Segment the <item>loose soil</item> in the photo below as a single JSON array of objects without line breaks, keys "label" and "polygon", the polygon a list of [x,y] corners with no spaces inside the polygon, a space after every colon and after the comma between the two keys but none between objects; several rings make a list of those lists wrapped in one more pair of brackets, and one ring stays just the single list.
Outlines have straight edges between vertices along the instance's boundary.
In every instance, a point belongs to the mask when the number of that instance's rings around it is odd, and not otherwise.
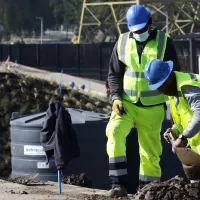
[{"label": "loose soil", "polygon": [[87,175],[85,173],[81,173],[83,174],[77,175],[72,174],[71,176],[67,176],[62,178],[62,183],[66,184],[75,185],[79,186],[84,187],[92,188],[92,181],[88,179]]}]

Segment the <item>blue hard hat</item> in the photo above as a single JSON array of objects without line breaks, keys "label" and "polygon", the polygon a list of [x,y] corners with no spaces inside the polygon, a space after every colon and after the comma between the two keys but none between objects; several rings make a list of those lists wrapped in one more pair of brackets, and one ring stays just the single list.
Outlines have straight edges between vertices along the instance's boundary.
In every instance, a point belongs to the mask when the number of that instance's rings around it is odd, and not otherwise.
[{"label": "blue hard hat", "polygon": [[127,16],[126,14],[128,28],[129,30],[135,32],[133,31],[137,31],[145,27],[150,17],[150,12],[144,7],[140,5],[134,5],[130,7],[127,12]]},{"label": "blue hard hat", "polygon": [[75,83],[73,81],[69,83],[69,86],[74,87],[75,85]]},{"label": "blue hard hat", "polygon": [[158,59],[154,59],[145,65],[144,76],[148,82],[150,90],[155,90],[161,86],[167,79],[171,73],[173,69],[173,62],[171,61],[164,62],[164,61]]},{"label": "blue hard hat", "polygon": [[83,84],[82,83],[79,87],[79,88],[84,90],[85,89],[85,85]]}]

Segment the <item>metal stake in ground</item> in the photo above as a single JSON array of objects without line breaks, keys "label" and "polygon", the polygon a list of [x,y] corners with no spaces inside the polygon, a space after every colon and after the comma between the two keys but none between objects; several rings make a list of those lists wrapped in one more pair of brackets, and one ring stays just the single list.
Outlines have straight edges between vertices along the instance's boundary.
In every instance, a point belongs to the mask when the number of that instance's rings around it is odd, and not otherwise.
[{"label": "metal stake in ground", "polygon": [[61,195],[62,193],[61,181],[62,177],[61,171],[59,168],[58,173],[58,194]]},{"label": "metal stake in ground", "polygon": [[59,94],[60,96],[62,92],[63,80],[62,81],[63,69],[61,72],[60,79],[59,88],[60,92],[59,90]]}]

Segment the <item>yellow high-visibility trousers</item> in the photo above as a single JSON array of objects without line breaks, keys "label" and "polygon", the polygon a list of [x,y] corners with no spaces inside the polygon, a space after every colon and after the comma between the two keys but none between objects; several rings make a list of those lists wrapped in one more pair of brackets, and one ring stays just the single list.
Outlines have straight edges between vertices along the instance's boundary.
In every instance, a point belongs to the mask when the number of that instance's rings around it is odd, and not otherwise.
[{"label": "yellow high-visibility trousers", "polygon": [[159,164],[162,151],[161,138],[160,134],[163,120],[164,120],[164,105],[153,106],[143,107],[139,107],[127,101],[123,101],[123,105],[126,112],[123,116],[116,115],[113,111],[106,128],[107,144],[107,151],[109,158],[109,176],[111,180],[111,183],[116,183],[124,185],[128,184],[127,183],[127,176],[126,147],[126,138],[134,126],[137,128],[139,144],[140,164],[139,179],[142,181],[148,182],[156,180],[160,180],[161,174],[161,169]]}]

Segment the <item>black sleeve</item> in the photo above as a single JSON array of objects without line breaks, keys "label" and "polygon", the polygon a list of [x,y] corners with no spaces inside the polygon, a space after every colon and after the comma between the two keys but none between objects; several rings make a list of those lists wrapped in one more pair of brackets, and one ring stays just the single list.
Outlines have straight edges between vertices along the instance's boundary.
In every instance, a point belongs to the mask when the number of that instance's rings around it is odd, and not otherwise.
[{"label": "black sleeve", "polygon": [[125,64],[118,59],[117,47],[117,43],[116,43],[113,49],[109,64],[109,71],[108,76],[110,87],[111,98],[112,100],[114,99],[121,98],[123,90],[123,80],[125,69]]},{"label": "black sleeve", "polygon": [[167,61],[172,60],[174,64],[174,70],[179,71],[180,71],[180,65],[177,54],[176,50],[175,45],[172,39],[168,37],[167,41],[165,54],[164,57],[164,61]]}]

